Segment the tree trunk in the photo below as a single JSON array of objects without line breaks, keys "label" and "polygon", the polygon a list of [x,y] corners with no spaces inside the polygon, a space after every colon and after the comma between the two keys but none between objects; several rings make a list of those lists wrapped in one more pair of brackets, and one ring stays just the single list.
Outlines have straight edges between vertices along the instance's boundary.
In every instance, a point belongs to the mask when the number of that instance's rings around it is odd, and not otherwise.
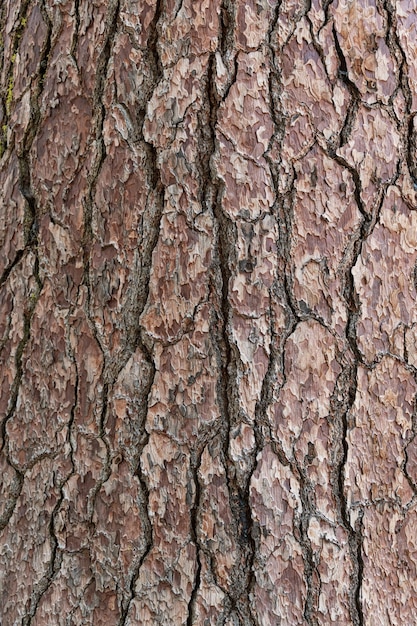
[{"label": "tree trunk", "polygon": [[417,394],[416,214],[417,8],[415,0],[344,0],[303,2],[266,0],[3,0],[1,7],[1,138],[0,307],[1,391],[0,610],[2,626],[195,625],[208,626],[413,625],[417,608]]}]

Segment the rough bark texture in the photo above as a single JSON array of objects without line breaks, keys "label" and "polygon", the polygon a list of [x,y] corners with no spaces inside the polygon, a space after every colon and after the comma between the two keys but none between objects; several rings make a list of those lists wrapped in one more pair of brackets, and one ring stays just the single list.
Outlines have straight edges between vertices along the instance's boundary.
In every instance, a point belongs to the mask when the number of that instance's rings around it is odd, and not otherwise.
[{"label": "rough bark texture", "polygon": [[397,626],[414,623],[417,609],[417,347],[416,267],[417,257],[417,55],[417,6],[415,0],[312,0],[3,0],[1,5],[0,318],[1,379],[0,620],[2,626],[163,625],[285,626],[306,625]]}]

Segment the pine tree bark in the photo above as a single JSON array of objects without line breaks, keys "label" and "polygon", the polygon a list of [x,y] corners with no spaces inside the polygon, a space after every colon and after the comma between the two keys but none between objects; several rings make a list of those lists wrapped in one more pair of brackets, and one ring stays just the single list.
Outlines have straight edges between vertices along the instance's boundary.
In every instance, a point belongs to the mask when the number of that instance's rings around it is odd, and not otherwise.
[{"label": "pine tree bark", "polygon": [[416,285],[417,217],[416,209],[417,7],[415,0],[344,0],[303,2],[266,0],[6,0],[1,4],[0,317],[1,385],[0,613],[2,626],[156,625],[298,626],[414,624],[417,605]]}]

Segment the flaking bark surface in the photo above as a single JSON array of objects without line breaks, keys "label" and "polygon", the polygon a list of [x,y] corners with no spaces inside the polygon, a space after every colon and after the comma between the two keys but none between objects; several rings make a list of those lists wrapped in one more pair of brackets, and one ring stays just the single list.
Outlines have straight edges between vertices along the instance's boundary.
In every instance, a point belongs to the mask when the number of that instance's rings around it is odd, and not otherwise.
[{"label": "flaking bark surface", "polygon": [[397,626],[414,623],[417,610],[417,318],[416,295],[417,239],[417,5],[415,0],[279,0],[3,0],[0,9],[0,360],[0,623],[4,626],[158,625],[245,626]]}]

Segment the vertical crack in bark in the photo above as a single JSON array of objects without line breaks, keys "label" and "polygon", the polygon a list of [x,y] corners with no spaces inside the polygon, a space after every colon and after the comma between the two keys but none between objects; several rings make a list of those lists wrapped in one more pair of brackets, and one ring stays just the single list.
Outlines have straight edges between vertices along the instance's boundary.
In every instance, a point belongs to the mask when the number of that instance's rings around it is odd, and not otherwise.
[{"label": "vertical crack in bark", "polygon": [[201,562],[200,553],[203,549],[198,534],[198,517],[200,506],[201,491],[198,477],[198,473],[201,463],[203,448],[200,451],[196,458],[192,458],[197,455],[192,455],[191,462],[191,466],[195,490],[194,501],[190,513],[190,528],[191,538],[195,545],[197,550],[196,555],[197,567],[193,586],[188,605],[188,613],[186,625],[189,626],[193,626],[194,621],[196,604],[201,578]]},{"label": "vertical crack in bark", "polygon": [[92,224],[92,214],[94,202],[94,196],[100,172],[106,156],[103,134],[104,123],[106,114],[105,106],[103,101],[104,95],[106,74],[110,60],[112,47],[117,30],[118,17],[120,6],[120,0],[113,0],[110,4],[106,18],[107,36],[97,62],[96,79],[93,97],[93,110],[98,112],[95,116],[94,123],[95,141],[97,153],[94,161],[92,164],[87,195],[84,204],[84,225],[83,240],[84,250],[85,280],[88,290],[90,289],[88,276],[89,270],[89,259],[90,247],[93,239]]},{"label": "vertical crack in bark", "polygon": [[[1,450],[5,450],[7,461],[16,472],[16,482],[12,490],[10,502],[3,519],[4,527],[9,521],[12,515],[23,486],[24,474],[12,462],[9,455],[8,446],[7,423],[15,414],[20,386],[23,375],[23,356],[30,339],[31,323],[33,315],[43,287],[39,272],[39,257],[37,247],[38,239],[37,216],[38,211],[34,194],[31,185],[29,153],[40,123],[39,101],[43,88],[43,75],[41,71],[32,101],[32,112],[28,127],[24,137],[22,154],[18,155],[19,163],[19,189],[25,200],[24,235],[25,249],[18,251],[13,261],[6,269],[2,276],[0,285],[4,284],[13,268],[16,267],[27,251],[32,250],[34,257],[33,275],[36,283],[36,289],[30,296],[23,314],[23,335],[16,349],[15,358],[16,375],[12,385],[8,411],[1,424],[2,442]],[[18,17],[19,24],[14,39],[13,48],[14,54],[18,49],[25,23],[26,14],[30,3],[28,1],[23,4]],[[41,53],[41,63],[48,58],[50,49],[50,25],[47,21],[48,33],[45,45]]]},{"label": "vertical crack in bark", "polygon": [[14,258],[10,263],[5,269],[2,274],[0,278],[0,288],[6,283],[8,278],[10,274],[13,270],[20,262],[25,254],[26,250],[25,247],[24,249],[18,250]]},{"label": "vertical crack in bark", "polygon": [[[409,506],[413,505],[417,495],[417,481],[416,477],[410,475],[407,466],[409,461],[408,448],[415,440],[417,435],[417,393],[414,399],[414,405],[412,417],[412,435],[404,449],[404,460],[402,464],[402,470],[414,494],[413,500]],[[415,379],[417,375],[417,371],[415,367],[408,366],[412,371]],[[406,362],[409,359],[405,358]]]},{"label": "vertical crack in bark", "polygon": [[[228,294],[228,286],[231,274],[229,264],[231,259],[226,255],[225,242],[229,235],[229,230],[233,231],[233,225],[222,212],[220,207],[221,201],[221,192],[220,185],[218,185],[213,212],[217,227],[215,232],[216,240],[216,247],[218,258],[218,283],[221,288],[219,317],[216,321],[215,333],[217,344],[217,353],[219,369],[221,376],[217,382],[219,405],[222,421],[221,427],[223,444],[223,458],[230,501],[233,517],[237,528],[239,528],[239,514],[236,514],[235,495],[232,488],[228,456],[231,422],[231,411],[229,401],[229,394],[235,391],[229,387],[231,383],[232,349],[227,334],[227,328],[229,311]],[[233,590],[225,590],[231,607],[235,607],[236,599]],[[217,121],[213,120],[213,143],[215,135],[215,126]]]},{"label": "vertical crack in bark", "polygon": [[[281,254],[279,243],[277,242],[278,249],[276,263],[276,272],[272,286],[269,290],[269,307],[270,349],[267,371],[263,379],[259,400],[256,404],[254,429],[255,439],[255,447],[252,457],[252,466],[249,474],[247,486],[247,497],[250,502],[250,484],[257,465],[257,456],[264,446],[266,437],[273,443],[274,438],[271,431],[271,426],[267,417],[267,412],[272,400],[277,381],[277,366],[283,373],[283,348],[286,340],[295,327],[290,308],[289,311],[287,332],[279,339],[276,330],[275,317],[272,302],[274,296],[282,301],[286,290],[278,271],[287,263],[287,256]],[[277,164],[273,160],[270,155],[274,142],[278,141],[281,147],[285,136],[285,123],[282,114],[280,99],[281,86],[278,71],[276,67],[276,58],[272,40],[279,17],[282,2],[280,0],[276,5],[273,18],[267,36],[267,41],[270,52],[270,69],[268,78],[269,96],[269,107],[274,129],[268,148],[264,156],[270,168],[274,189],[275,200],[271,211],[276,214],[276,220],[279,234],[281,230],[280,220],[278,216],[280,207],[282,210],[282,200],[279,190],[279,177]],[[250,578],[248,586],[249,595],[253,590],[256,582],[254,563],[258,545],[256,529],[252,528],[252,534],[253,546],[250,563]],[[274,450],[280,461],[288,465],[288,461],[279,443],[275,441]],[[255,623],[259,625],[259,616],[252,611],[252,616]],[[281,351],[277,348],[280,343]]]},{"label": "vertical crack in bark", "polygon": [[[358,367],[364,360],[358,346],[356,329],[360,308],[360,301],[354,285],[353,270],[361,253],[365,241],[377,223],[384,198],[386,184],[381,189],[371,214],[367,212],[361,197],[362,187],[359,171],[334,151],[330,149],[329,156],[350,172],[355,188],[354,195],[357,206],[362,216],[362,220],[355,238],[350,258],[345,268],[343,293],[346,304],[348,317],[346,329],[346,338],[354,357],[354,364],[345,366],[338,380],[344,377],[342,388],[340,395],[343,399],[341,404],[333,404],[333,417],[339,420],[341,433],[339,438],[341,449],[337,466],[337,478],[335,488],[335,495],[338,502],[342,523],[348,534],[348,543],[353,570],[349,595],[351,618],[355,626],[363,626],[364,620],[361,598],[361,590],[363,581],[362,532],[363,509],[359,511],[357,520],[354,527],[351,525],[345,491],[345,469],[348,457],[348,415],[353,408],[356,396]],[[333,36],[339,63],[339,76],[348,88],[352,96],[353,110],[348,111],[340,136],[340,147],[347,143],[361,99],[359,91],[356,86],[349,78],[346,60],[343,54],[335,27],[333,25]]]},{"label": "vertical crack in bark", "polygon": [[96,81],[93,96],[93,110],[97,112],[93,123],[95,134],[96,156],[92,166],[89,178],[87,195],[84,205],[84,230],[83,235],[84,275],[83,280],[87,290],[87,297],[86,310],[88,321],[97,344],[103,355],[103,365],[100,378],[103,382],[101,397],[102,407],[98,426],[99,430],[98,436],[106,447],[106,458],[101,475],[92,489],[91,488],[87,509],[91,525],[94,512],[96,497],[105,482],[109,479],[111,472],[111,450],[104,428],[107,414],[109,393],[114,384],[116,376],[109,368],[108,356],[100,338],[91,310],[90,256],[90,252],[94,237],[92,227],[94,199],[99,177],[106,155],[103,133],[106,111],[104,103],[104,94],[106,83],[106,76],[117,31],[120,6],[120,0],[113,0],[109,5],[105,21],[105,27],[107,32],[104,44],[97,61]]},{"label": "vertical crack in bark", "polygon": [[[234,0],[223,0],[220,9],[220,27],[218,48],[225,66],[229,74],[228,82],[221,99],[225,101],[232,85],[235,83],[238,69],[237,56],[235,45],[235,34],[234,36],[236,17],[236,6]],[[217,102],[218,107],[220,100],[218,94]]]},{"label": "vertical crack in bark", "polygon": [[249,601],[249,589],[251,582],[251,571],[255,548],[252,530],[253,524],[249,501],[249,476],[241,484],[236,475],[234,465],[229,456],[231,426],[239,411],[234,382],[237,375],[236,360],[234,353],[234,347],[229,337],[228,328],[230,318],[229,287],[232,274],[230,268],[233,264],[235,233],[234,223],[223,213],[221,208],[220,187],[218,193],[218,201],[214,209],[214,214],[218,225],[217,240],[217,251],[218,255],[222,289],[221,302],[221,329],[218,337],[222,376],[219,382],[219,394],[222,415],[224,420],[223,428],[225,468],[229,493],[229,500],[232,513],[237,532],[237,546],[239,557],[238,561],[234,568],[232,587],[228,593],[232,608],[239,617],[240,623],[245,626],[254,623]]},{"label": "vertical crack in bark", "polygon": [[[12,54],[10,60],[9,70],[6,77],[6,92],[2,98],[2,120],[0,130],[0,160],[8,147],[7,140],[7,134],[8,124],[11,112],[11,108],[13,101],[13,72],[16,58],[23,32],[25,28],[27,19],[27,14],[30,4],[30,0],[24,0],[21,5],[16,21],[15,25],[12,48]],[[4,32],[4,26],[7,20],[6,9],[7,5],[3,2],[3,6],[0,10],[0,20],[1,32]],[[0,71],[2,72],[4,64],[4,48],[1,36],[0,51]]]},{"label": "vertical crack in bark", "polygon": [[[294,296],[292,273],[290,265],[291,261],[291,238],[297,174],[294,168],[292,174],[292,183],[289,191],[283,194],[279,192],[279,177],[277,167],[268,156],[275,189],[276,200],[275,207],[279,232],[279,253],[278,266],[281,270],[282,276],[276,280],[276,288],[284,297],[287,309],[287,320],[286,329],[281,340],[281,353],[280,368],[282,377],[281,388],[286,384],[285,360],[286,342],[302,318],[315,317],[310,310],[307,315],[299,312]],[[289,466],[300,487],[300,496],[302,508],[297,531],[294,527],[294,533],[302,549],[304,565],[304,573],[306,584],[306,598],[304,608],[304,615],[306,622],[312,626],[316,626],[317,622],[313,614],[318,604],[320,578],[314,560],[314,556],[310,540],[308,536],[308,529],[311,517],[315,512],[312,502],[312,488],[304,470],[298,463],[288,459],[280,443],[273,438],[274,442],[273,448],[281,464]],[[276,70],[270,77],[270,83],[269,87],[271,106],[271,114],[276,131],[273,138],[279,136],[281,147],[285,136],[285,120],[282,114],[279,120],[277,116],[281,110],[279,94],[281,88],[278,74]],[[275,69],[276,63],[275,59],[276,55],[272,40],[274,25],[269,36],[269,42],[273,61],[272,65]],[[322,59],[322,51],[318,48],[317,53]],[[311,3],[307,3],[305,15],[309,9]],[[275,25],[278,20],[278,7],[275,21]]]},{"label": "vertical crack in bark", "polygon": [[74,0],[74,21],[75,23],[73,36],[71,45],[70,54],[75,62],[76,66],[78,66],[76,55],[76,51],[78,44],[79,33],[80,23],[80,0]]},{"label": "vertical crack in bark", "polygon": [[[402,138],[405,134],[405,159],[415,192],[417,189],[417,136],[414,127],[415,113],[411,113],[412,105],[412,94],[408,79],[408,66],[406,56],[401,44],[397,31],[397,22],[396,7],[391,0],[384,0],[383,7],[386,11],[388,30],[386,39],[388,47],[398,52],[400,59],[399,64],[399,79],[398,83],[405,100],[406,120],[399,119],[393,109],[392,114],[395,118]],[[404,458],[401,469],[414,495],[413,502],[417,494],[417,483],[409,473],[407,467],[409,458],[407,449],[416,437],[417,431],[417,396],[414,401],[414,408],[412,418],[412,431],[413,435],[404,449]],[[415,367],[409,364],[409,359],[406,336],[407,327],[404,326],[403,342],[404,348],[404,360],[409,370],[417,381],[417,371]],[[415,289],[417,290],[417,262],[413,271],[413,280]],[[397,89],[390,100],[396,95]]]},{"label": "vertical crack in bark", "polygon": [[[299,530],[300,536],[299,541],[303,552],[304,570],[304,574],[306,581],[307,592],[304,607],[304,617],[307,623],[311,626],[318,626],[318,621],[314,614],[317,610],[320,590],[320,578],[314,558],[314,554],[308,532],[310,521],[313,515],[317,515],[313,501],[312,495],[313,489],[305,471],[296,461],[291,467],[293,473],[298,474],[298,479],[300,486],[300,497],[302,505],[301,515],[299,525]],[[298,472],[293,472],[295,467]]]},{"label": "vertical crack in bark", "polygon": [[414,121],[417,114],[409,115],[407,127],[407,146],[406,159],[409,172],[413,182],[414,189],[417,191],[417,137],[416,132],[414,127],[415,125]]},{"label": "vertical crack in bark", "polygon": [[220,9],[220,23],[219,44],[218,46],[224,62],[228,63],[232,57],[232,52],[234,48],[234,33],[236,14],[236,8],[233,0],[223,0]]},{"label": "vertical crack in bark", "polygon": [[[130,596],[122,608],[121,615],[118,626],[125,626],[129,615],[130,606],[136,595],[135,588],[142,567],[153,546],[153,531],[149,513],[149,491],[146,479],[142,472],[141,463],[142,453],[149,440],[149,434],[146,430],[146,419],[150,397],[156,373],[156,368],[152,354],[153,346],[148,346],[149,342],[140,323],[140,319],[146,305],[149,294],[153,253],[158,243],[163,212],[165,193],[158,165],[157,149],[144,138],[143,127],[145,119],[147,102],[137,110],[136,120],[139,134],[138,140],[143,143],[147,156],[147,165],[146,172],[150,189],[148,196],[147,207],[142,222],[142,245],[141,270],[137,289],[134,295],[136,302],[134,308],[137,325],[135,330],[131,333],[132,341],[127,344],[129,355],[139,347],[151,369],[148,382],[144,392],[141,413],[141,440],[137,449],[137,468],[135,474],[140,482],[140,508],[142,512],[141,519],[144,526],[145,547],[143,553],[134,567],[130,583]],[[152,78],[152,89],[156,88],[163,77],[163,68],[158,49],[158,26],[163,10],[162,0],[157,0],[154,16],[149,27],[148,48],[151,56]],[[148,100],[152,93],[148,93]]]},{"label": "vertical crack in bark", "polygon": [[54,578],[61,568],[63,557],[63,553],[58,546],[58,541],[55,532],[55,520],[64,499],[64,494],[63,490],[65,485],[71,474],[71,472],[59,485],[60,494],[52,512],[49,524],[49,532],[51,548],[51,556],[46,573],[44,575],[32,591],[29,610],[22,622],[22,626],[30,626],[35,615],[38,607],[43,596],[49,588],[52,583]]},{"label": "vertical crack in bark", "polygon": [[345,477],[345,471],[348,455],[347,435],[348,431],[348,416],[355,402],[357,386],[357,362],[345,366],[340,362],[342,370],[337,380],[336,385],[331,401],[330,413],[338,431],[338,436],[335,442],[337,447],[335,456],[336,456],[332,480],[334,493],[340,514],[340,520],[348,535],[348,542],[353,571],[351,577],[351,586],[349,594],[349,601],[351,618],[354,626],[363,626],[363,614],[360,599],[363,566],[362,559],[362,539],[359,522],[354,529],[351,525],[349,517],[349,509],[344,487]]},{"label": "vertical crack in bark", "polygon": [[[239,484],[229,453],[230,431],[233,421],[239,415],[239,404],[237,398],[237,390],[233,381],[237,376],[237,366],[233,343],[229,337],[228,326],[230,322],[231,309],[229,299],[229,286],[232,276],[231,267],[236,266],[235,252],[236,228],[232,221],[222,210],[222,184],[212,172],[209,180],[207,178],[205,204],[212,207],[216,226],[215,230],[218,279],[216,281],[221,291],[220,295],[219,328],[217,332],[218,359],[222,378],[218,382],[218,394],[223,422],[223,446],[230,505],[236,529],[238,533],[237,546],[239,557],[234,569],[232,588],[228,591],[226,596],[230,601],[230,607],[236,610],[243,625],[254,624],[249,602],[249,591],[255,546],[252,534],[252,519],[249,501],[249,476],[244,480],[244,484]],[[219,107],[225,100],[236,78],[237,68],[236,59],[232,52],[234,43],[233,26],[235,15],[235,5],[226,0],[222,5],[221,21],[222,29],[219,45],[226,62],[232,59],[234,68],[225,94],[221,96],[217,91],[214,81],[214,56],[210,61],[207,82],[208,100],[210,105],[209,118],[210,136],[208,143],[210,147],[206,158],[206,165],[202,167],[203,181],[216,149],[216,131]]]},{"label": "vertical crack in bark", "polygon": [[361,101],[361,95],[357,87],[354,82],[350,80],[346,59],[345,59],[334,24],[333,25],[332,30],[336,53],[339,60],[339,68],[338,73],[339,77],[346,86],[351,96],[351,103],[348,109],[340,135],[339,144],[339,148],[347,143],[352,130]]},{"label": "vertical crack in bark", "polygon": [[[5,29],[6,21],[6,6],[7,8],[6,2],[2,2],[0,6],[0,32],[3,33]],[[2,36],[0,39],[0,75],[3,71],[4,63],[4,41]],[[2,97],[3,111],[4,115],[4,103]]]},{"label": "vertical crack in bark", "polygon": [[[38,286],[37,298],[32,304],[32,315],[43,288],[39,273],[39,257],[37,249],[38,241],[38,210],[35,196],[32,189],[30,169],[30,153],[34,140],[38,133],[41,119],[41,115],[39,102],[44,86],[44,79],[48,65],[48,60],[51,50],[52,24],[48,17],[44,2],[40,6],[42,16],[47,28],[46,41],[41,56],[38,82],[34,96],[31,100],[31,119],[25,134],[22,153],[19,157],[20,171],[20,190],[26,201],[28,211],[25,226],[25,245],[32,248],[35,253],[34,275]],[[49,526],[49,533],[51,549],[51,558],[46,572],[34,589],[31,596],[29,610],[22,622],[22,626],[30,626],[40,601],[42,597],[49,587],[56,573],[60,569],[62,561],[62,553],[58,548],[58,542],[54,529],[55,519],[64,498],[63,489],[68,477],[59,484],[60,495],[51,515]],[[28,336],[30,333],[30,326],[28,326]]]},{"label": "vertical crack in bark", "polygon": [[148,412],[149,399],[155,379],[156,370],[152,356],[145,345],[141,343],[140,347],[145,355],[151,370],[147,384],[146,389],[144,390],[141,414],[142,431],[140,444],[138,448],[137,468],[135,472],[140,484],[140,491],[139,502],[140,508],[143,512],[141,519],[144,527],[143,531],[145,542],[145,548],[136,565],[134,566],[129,588],[130,596],[122,608],[121,615],[118,626],[125,626],[128,616],[130,606],[135,596],[135,588],[140,572],[141,568],[153,545],[153,531],[149,513],[149,492],[147,483],[142,471],[140,461],[142,453],[149,440],[149,435],[145,429],[147,410]]},{"label": "vertical crack in bark", "polygon": [[[384,0],[383,5],[386,12],[388,28],[387,37],[387,44],[390,50],[398,51],[400,57],[399,68],[399,79],[398,83],[405,99],[406,121],[397,118],[394,112],[394,116],[400,128],[406,125],[405,158],[409,173],[414,185],[414,189],[417,190],[417,144],[416,131],[414,128],[414,123],[415,113],[411,113],[412,103],[412,94],[408,79],[408,66],[406,56],[401,44],[396,28],[397,24],[396,7],[392,4],[391,0]],[[396,92],[393,93],[392,99]],[[405,134],[401,133],[402,137]]]}]

